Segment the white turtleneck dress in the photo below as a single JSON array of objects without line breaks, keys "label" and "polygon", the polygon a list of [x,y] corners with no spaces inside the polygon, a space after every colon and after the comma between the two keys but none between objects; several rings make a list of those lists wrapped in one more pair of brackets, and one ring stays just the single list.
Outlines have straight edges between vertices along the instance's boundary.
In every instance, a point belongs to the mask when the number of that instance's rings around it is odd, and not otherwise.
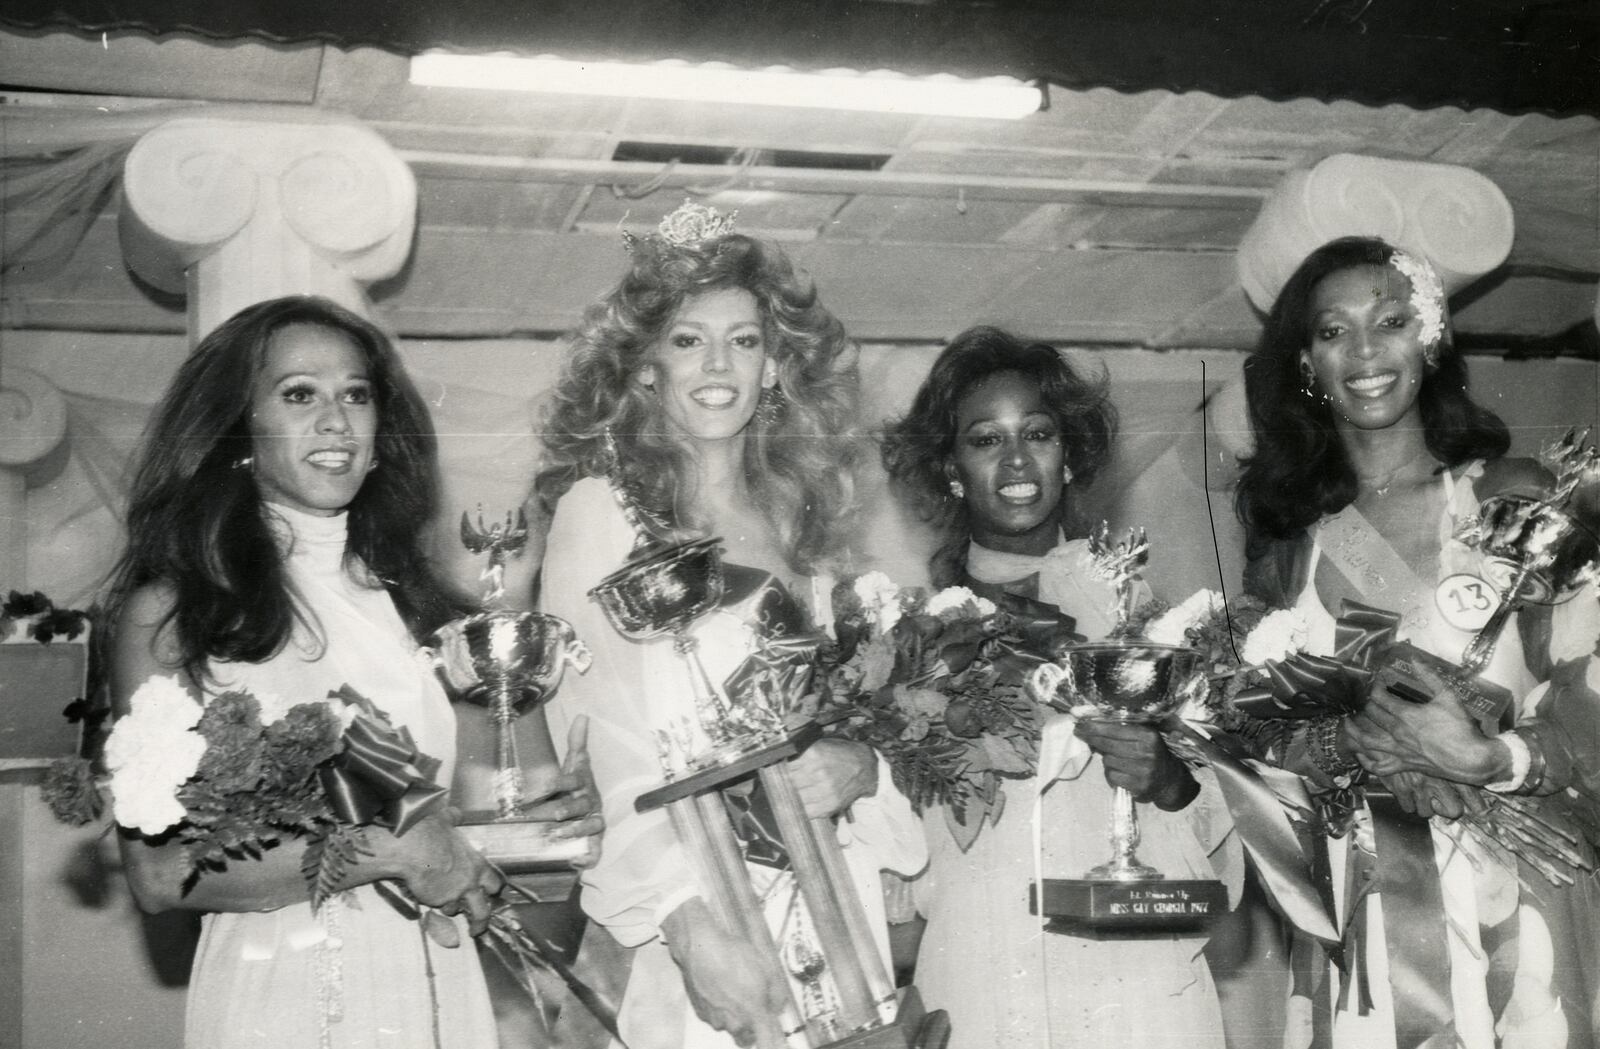
[{"label": "white turtleneck dress", "polygon": [[[462,946],[451,950],[425,940],[418,924],[401,916],[368,885],[332,899],[318,915],[304,902],[264,912],[206,913],[190,981],[185,1038],[188,1049],[295,1049],[318,1046],[351,1049],[493,1049],[498,1039],[479,958],[462,924]],[[374,702],[397,725],[410,728],[420,750],[442,760],[441,782],[449,784],[455,753],[455,720],[446,697],[383,587],[345,569],[346,516],[316,517],[273,504],[270,509],[284,524],[286,574],[313,626],[298,625],[285,650],[261,663],[213,663],[209,695],[235,688],[271,693],[293,702],[320,699],[346,683]]]}]

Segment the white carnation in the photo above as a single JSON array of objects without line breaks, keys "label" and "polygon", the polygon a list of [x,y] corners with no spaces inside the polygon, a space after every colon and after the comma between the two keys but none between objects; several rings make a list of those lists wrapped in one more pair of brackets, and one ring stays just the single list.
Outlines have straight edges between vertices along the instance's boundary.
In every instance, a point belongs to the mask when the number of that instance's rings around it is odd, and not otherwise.
[{"label": "white carnation", "polygon": [[871,571],[855,579],[853,590],[862,603],[867,618],[878,626],[880,632],[888,633],[901,616],[900,590],[886,574],[880,571]]},{"label": "white carnation", "polygon": [[1245,640],[1240,655],[1244,663],[1257,666],[1271,660],[1282,660],[1301,651],[1308,640],[1309,628],[1303,613],[1296,609],[1283,609],[1274,611],[1265,616]]},{"label": "white carnation", "polygon": [[929,615],[938,616],[944,613],[959,610],[970,603],[976,610],[980,617],[994,614],[996,607],[993,602],[978,596],[968,588],[960,586],[951,586],[940,591],[927,601],[924,610]]},{"label": "white carnation", "polygon": [[182,820],[186,814],[175,793],[195,773],[206,748],[205,738],[195,731],[203,709],[175,677],[154,676],[138,688],[130,699],[130,712],[116,722],[105,745],[105,760],[109,771],[114,817],[120,825],[151,835],[160,834]]},{"label": "white carnation", "polygon": [[263,727],[271,725],[287,716],[290,709],[298,704],[287,700],[275,693],[264,691],[252,691],[251,695],[256,699],[259,707],[260,721]]},{"label": "white carnation", "polygon": [[1146,631],[1146,638],[1159,644],[1184,645],[1187,630],[1200,624],[1203,620],[1221,609],[1222,597],[1217,591],[1202,589],[1151,622]]}]

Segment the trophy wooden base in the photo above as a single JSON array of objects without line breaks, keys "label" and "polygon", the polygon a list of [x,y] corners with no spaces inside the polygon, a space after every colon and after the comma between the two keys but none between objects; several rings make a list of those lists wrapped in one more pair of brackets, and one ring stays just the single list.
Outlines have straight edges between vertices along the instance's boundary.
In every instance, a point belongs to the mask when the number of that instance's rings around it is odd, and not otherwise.
[{"label": "trophy wooden base", "polygon": [[910,985],[897,990],[898,1009],[895,1022],[859,1032],[826,1044],[816,1049],[942,1049],[948,1041],[950,1029],[946,1015],[941,1009],[930,1013],[926,1010],[915,987]]},{"label": "trophy wooden base", "polygon": [[589,858],[596,841],[594,837],[572,838],[553,838],[550,833],[557,824],[542,820],[497,820],[491,812],[467,812],[457,828],[469,843],[508,874],[531,874],[569,872]]},{"label": "trophy wooden base", "polygon": [[1513,697],[1508,689],[1478,677],[1467,675],[1460,666],[1405,642],[1399,642],[1388,651],[1384,666],[1377,671],[1379,679],[1391,693],[1413,702],[1429,702],[1432,698],[1432,689],[1421,681],[1420,667],[1447,680],[1460,697],[1464,707],[1473,715],[1488,734],[1494,735],[1503,729],[1502,720],[1511,708]]},{"label": "trophy wooden base", "polygon": [[1077,879],[1044,879],[1042,894],[1036,885],[1030,884],[1029,913],[1041,914],[1066,926],[1098,930],[1171,930],[1197,927],[1226,911],[1226,891],[1221,882],[1210,880],[1160,880],[1120,881]]}]

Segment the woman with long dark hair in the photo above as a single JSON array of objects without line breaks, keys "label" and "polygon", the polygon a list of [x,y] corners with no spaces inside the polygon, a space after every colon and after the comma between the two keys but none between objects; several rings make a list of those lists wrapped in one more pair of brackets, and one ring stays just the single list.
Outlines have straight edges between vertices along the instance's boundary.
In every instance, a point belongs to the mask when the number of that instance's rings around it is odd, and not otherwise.
[{"label": "woman with long dark hair", "polygon": [[[1574,826],[1593,825],[1600,704],[1590,655],[1597,631],[1593,599],[1582,597],[1562,608],[1524,610],[1503,634],[1481,678],[1510,691],[1498,734],[1485,729],[1438,674],[1419,683],[1430,701],[1414,704],[1376,687],[1362,715],[1317,720],[1275,740],[1269,756],[1299,771],[1331,802],[1333,885],[1364,993],[1341,998],[1333,1026],[1336,1047],[1405,1045],[1420,1026],[1447,1032],[1468,1048],[1533,1045],[1554,1048],[1596,1045],[1592,1013],[1600,972],[1592,958],[1600,921],[1592,878],[1561,888],[1484,836],[1450,821],[1483,808],[1479,787],[1538,799],[1550,818]],[[1246,588],[1274,605],[1300,609],[1309,627],[1308,652],[1333,654],[1335,617],[1349,599],[1396,614],[1398,636],[1445,660],[1457,662],[1498,601],[1505,578],[1494,563],[1459,537],[1486,498],[1505,493],[1540,494],[1551,479],[1535,462],[1504,457],[1510,442],[1505,424],[1468,395],[1466,365],[1453,344],[1443,286],[1426,259],[1373,238],[1347,238],[1324,245],[1305,259],[1279,295],[1244,372],[1255,445],[1240,480],[1236,506],[1250,536]],[[1367,803],[1336,804],[1365,781]]]},{"label": "woman with long dark hair", "polygon": [[[583,878],[583,907],[626,951],[632,967],[622,1009],[623,1035],[632,1047],[723,1046],[777,1038],[776,1018],[788,992],[753,958],[754,945],[718,927],[664,811],[634,812],[634,799],[663,779],[662,746],[684,725],[703,724],[687,675],[670,637],[637,644],[619,634],[587,594],[641,543],[693,536],[721,537],[727,582],[723,605],[693,625],[699,658],[719,686],[768,638],[799,634],[830,621],[828,573],[847,564],[857,440],[855,429],[856,349],[810,284],[776,246],[732,232],[729,218],[688,203],[647,237],[630,240],[629,269],[617,286],[588,310],[573,340],[546,425],[547,458],[536,479],[535,498],[553,511],[540,588],[543,609],[570,621],[596,654],[589,674],[567,682],[551,706],[553,725],[581,713],[591,717],[594,767],[608,826],[602,858]],[[815,818],[851,810],[837,831],[865,904],[883,926],[879,868],[913,871],[922,865],[920,830],[874,754],[863,745],[825,738],[790,765],[808,813]],[[803,915],[779,844],[765,835],[760,799],[729,793],[773,933],[788,959],[808,949]],[[637,509],[631,522],[618,500]]]},{"label": "woman with long dark hair", "polygon": [[[1222,1046],[1221,1011],[1202,951],[1204,935],[1146,934],[1129,939],[1097,938],[1044,927],[1027,907],[1028,887],[1041,873],[1075,877],[1105,857],[1104,823],[1113,787],[1126,787],[1141,803],[1142,857],[1170,877],[1214,877],[1211,857],[1228,837],[1229,818],[1149,726],[1076,723],[1075,736],[1062,719],[1046,725],[1041,764],[1033,805],[1013,804],[964,851],[946,830],[944,812],[929,813],[930,868],[919,880],[918,903],[928,922],[915,967],[919,990],[951,1015],[952,1049],[989,1049],[994,1046]],[[886,428],[882,456],[896,488],[938,531],[940,544],[929,565],[936,586],[961,585],[1013,612],[1038,641],[1103,637],[1113,626],[1115,594],[1094,571],[1072,501],[1109,459],[1116,417],[1105,382],[1081,375],[1051,346],[1027,343],[995,327],[977,327],[959,334],[937,359],[906,415]]]},{"label": "woman with long dark hair", "polygon": [[[348,685],[412,734],[420,750],[440,760],[446,786],[455,754],[454,715],[417,642],[458,608],[431,573],[423,542],[439,501],[434,432],[428,413],[388,340],[373,324],[322,298],[288,297],[248,307],[209,334],[180,368],[152,417],[130,496],[127,544],[108,597],[113,701],[120,716],[142,683],[166,676],[200,705],[230,690],[248,690],[264,704],[315,702]],[[241,856],[195,875],[181,843],[124,831],[120,839],[130,886],[144,909],[203,911],[201,940],[191,976],[185,1041],[191,1047],[478,1047],[495,1044],[495,1029],[481,969],[472,947],[430,948],[417,921],[403,915],[373,889],[375,881],[395,881],[419,903],[457,914],[463,932],[481,928],[500,879],[439,810],[399,835],[376,825],[366,830],[367,851],[348,866],[338,892],[313,911],[301,865],[306,846],[292,837],[256,858]],[[557,834],[595,834],[597,820],[574,820]],[[576,764],[568,786],[582,787]]]}]

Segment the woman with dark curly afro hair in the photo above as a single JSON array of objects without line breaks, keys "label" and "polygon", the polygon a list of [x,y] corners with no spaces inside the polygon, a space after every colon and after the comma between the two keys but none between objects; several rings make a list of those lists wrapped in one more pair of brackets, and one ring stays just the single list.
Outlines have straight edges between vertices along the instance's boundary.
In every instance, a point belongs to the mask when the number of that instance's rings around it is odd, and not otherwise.
[{"label": "woman with dark curly afro hair", "polygon": [[[1141,851],[1170,877],[1214,877],[1211,857],[1232,827],[1217,801],[1146,726],[1076,724],[1066,719],[1046,724],[1032,814],[1006,813],[963,850],[946,829],[946,813],[929,812],[930,870],[916,882],[919,908],[928,920],[915,972],[924,997],[950,1012],[953,1049],[989,1049],[994,1046],[1222,1046],[1222,1020],[1214,987],[1201,951],[1205,936],[1148,934],[1130,939],[1098,939],[1045,928],[1027,909],[1028,886],[1040,873],[1073,878],[1104,858],[1106,814],[1114,785],[1155,806],[1143,809]],[[976,327],[957,336],[934,364],[906,416],[887,427],[882,456],[897,490],[936,527],[942,540],[929,565],[936,585],[962,585],[1014,612],[1040,634],[1102,636],[1112,627],[1113,591],[1094,574],[1072,505],[1072,493],[1092,480],[1110,454],[1116,418],[1104,380],[1082,376],[1051,346],[1027,343],[995,327]]]}]

